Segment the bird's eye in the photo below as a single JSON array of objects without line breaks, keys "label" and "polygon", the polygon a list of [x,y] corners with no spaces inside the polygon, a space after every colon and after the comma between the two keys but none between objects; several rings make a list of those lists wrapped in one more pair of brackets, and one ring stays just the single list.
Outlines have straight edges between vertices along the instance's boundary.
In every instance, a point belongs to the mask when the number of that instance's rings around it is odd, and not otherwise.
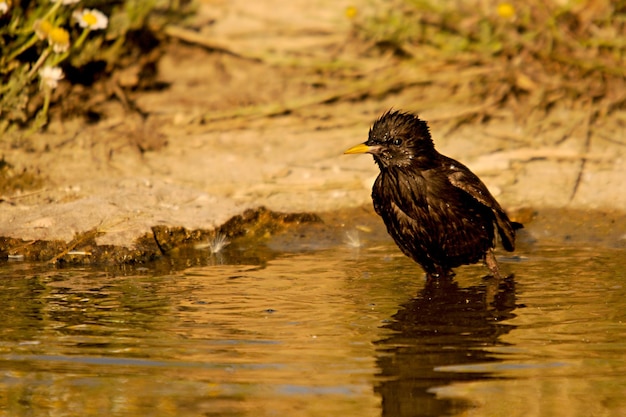
[{"label": "bird's eye", "polygon": [[402,139],[398,138],[396,138],[392,141],[393,145],[398,146],[402,145],[403,142]]}]

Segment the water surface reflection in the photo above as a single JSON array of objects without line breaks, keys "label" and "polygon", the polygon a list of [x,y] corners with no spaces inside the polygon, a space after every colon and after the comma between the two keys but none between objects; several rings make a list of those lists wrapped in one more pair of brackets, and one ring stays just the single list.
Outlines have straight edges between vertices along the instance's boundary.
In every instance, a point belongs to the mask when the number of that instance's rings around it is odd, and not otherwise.
[{"label": "water surface reflection", "polygon": [[500,360],[484,348],[505,344],[498,338],[516,328],[504,321],[515,317],[515,280],[511,275],[500,285],[491,278],[486,278],[482,284],[465,287],[460,287],[456,281],[450,280],[429,283],[393,316],[393,321],[384,327],[394,330],[394,334],[378,343],[378,364],[382,381],[375,390],[382,395],[382,416],[432,416],[451,415],[472,405],[460,398],[439,399],[432,390],[458,381],[483,380],[492,377],[491,373],[483,372],[470,374],[459,372],[438,372],[439,368],[450,365],[465,365],[491,362]]},{"label": "water surface reflection", "polygon": [[401,255],[390,240],[368,241],[358,249],[341,244],[289,253],[268,252],[244,257],[249,248],[234,244],[219,257],[193,250],[165,265],[123,270],[78,268],[56,269],[48,265],[0,264],[0,416],[97,416],[418,416],[463,415],[515,416],[626,415],[623,388],[626,384],[626,271],[624,247],[522,245],[517,258],[503,259],[504,269],[515,273],[496,287],[480,266],[460,268],[454,280],[426,286],[420,268]]}]

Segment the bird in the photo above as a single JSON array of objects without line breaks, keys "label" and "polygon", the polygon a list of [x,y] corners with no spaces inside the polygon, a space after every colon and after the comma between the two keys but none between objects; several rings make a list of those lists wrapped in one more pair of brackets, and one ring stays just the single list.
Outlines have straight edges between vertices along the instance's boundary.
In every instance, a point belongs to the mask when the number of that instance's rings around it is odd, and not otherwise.
[{"label": "bird", "polygon": [[483,261],[494,278],[501,279],[500,271],[494,252],[496,231],[505,250],[514,251],[516,230],[522,228],[522,224],[512,221],[481,180],[471,170],[461,163],[438,152],[435,148],[427,122],[412,113],[392,109],[384,113],[371,126],[367,141],[347,149],[344,154],[371,153],[380,171],[373,185],[372,198],[375,212],[382,218],[389,234],[404,254],[413,260],[425,270],[427,281],[454,277],[453,268]]}]

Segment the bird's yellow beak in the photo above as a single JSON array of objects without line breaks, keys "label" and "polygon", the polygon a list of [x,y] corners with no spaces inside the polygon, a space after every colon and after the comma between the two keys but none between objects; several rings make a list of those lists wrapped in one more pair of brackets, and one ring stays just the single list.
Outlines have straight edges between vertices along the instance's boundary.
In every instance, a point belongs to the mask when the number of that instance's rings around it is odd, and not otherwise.
[{"label": "bird's yellow beak", "polygon": [[352,147],[348,149],[343,153],[346,154],[354,154],[367,153],[371,151],[373,148],[363,143]]}]

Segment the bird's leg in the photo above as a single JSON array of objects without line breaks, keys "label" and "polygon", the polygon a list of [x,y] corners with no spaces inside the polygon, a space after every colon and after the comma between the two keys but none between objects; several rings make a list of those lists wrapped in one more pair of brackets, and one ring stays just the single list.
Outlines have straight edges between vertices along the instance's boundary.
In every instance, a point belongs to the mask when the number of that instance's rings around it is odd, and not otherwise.
[{"label": "bird's leg", "polygon": [[495,297],[498,291],[500,282],[502,277],[501,276],[498,264],[494,253],[492,249],[489,249],[485,256],[485,263],[491,273],[491,277],[486,278],[490,278],[487,283],[485,297],[485,304],[488,310],[492,310],[494,306]]},{"label": "bird's leg", "polygon": [[497,261],[494,254],[493,249],[489,249],[485,256],[484,260],[486,265],[490,271],[493,277],[498,281],[502,278]]}]

